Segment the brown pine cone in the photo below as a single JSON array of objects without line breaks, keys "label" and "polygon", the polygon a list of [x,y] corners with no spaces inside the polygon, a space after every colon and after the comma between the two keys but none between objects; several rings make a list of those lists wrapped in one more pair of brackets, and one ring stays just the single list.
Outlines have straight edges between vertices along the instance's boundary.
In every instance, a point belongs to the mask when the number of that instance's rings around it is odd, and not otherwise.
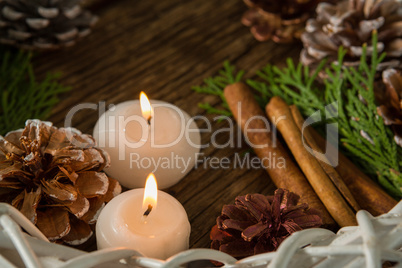
[{"label": "brown pine cone", "polygon": [[299,39],[304,30],[306,21],[312,16],[317,5],[322,0],[244,0],[245,4],[250,8],[242,17],[242,23],[247,26],[251,27],[251,31],[255,38],[260,41],[266,41],[271,39],[275,42],[280,43],[289,43]]},{"label": "brown pine cone", "polygon": [[104,167],[108,166],[110,161],[106,152],[96,147],[94,139],[90,135],[81,134],[78,130],[53,127],[50,122],[42,122],[38,120],[27,120],[25,129],[11,132],[4,137],[0,136],[0,201],[9,203],[18,209],[32,222],[40,229],[49,240],[54,241],[61,240],[72,245],[82,244],[93,234],[89,225],[95,223],[99,213],[106,203],[121,192],[121,187],[117,181],[109,177],[102,171]]},{"label": "brown pine cone", "polygon": [[27,49],[55,49],[75,44],[77,40],[89,34],[91,27],[97,22],[97,17],[92,15],[89,11],[82,10],[80,4],[83,0],[44,1],[21,0],[2,0],[0,3],[0,43],[11,45]]},{"label": "brown pine cone", "polygon": [[343,46],[347,51],[344,61],[344,65],[349,66],[358,66],[362,52],[362,45],[366,43],[368,46],[368,52],[372,51],[371,43],[372,39],[372,33],[375,29],[378,33],[378,52],[387,52],[387,57],[379,66],[380,71],[390,67],[397,68],[402,68],[402,2],[395,0],[376,0],[372,1],[364,0],[343,0],[334,5],[327,3],[320,3],[316,8],[317,18],[308,20],[306,27],[306,31],[302,35],[302,40],[304,47],[301,53],[300,59],[302,63],[315,69],[321,60],[328,57],[328,64],[337,60],[339,46]]},{"label": "brown pine cone", "polygon": [[402,147],[402,72],[394,69],[386,69],[382,74],[382,79],[385,89],[381,90],[381,85],[378,85],[376,89],[376,98],[380,104],[377,108],[377,112],[384,120],[384,124],[391,126],[394,133],[394,139],[397,144]]},{"label": "brown pine cone", "polygon": [[283,189],[276,189],[274,196],[266,196],[259,194],[251,194],[237,197],[234,205],[225,205],[222,209],[222,213],[217,219],[217,224],[211,230],[210,237],[212,241],[211,248],[219,250],[229,254],[237,258],[241,258],[253,255],[276,250],[281,243],[292,233],[304,229],[318,227],[322,225],[322,221],[317,211],[310,209],[307,204],[297,204],[299,196],[293,193]]}]

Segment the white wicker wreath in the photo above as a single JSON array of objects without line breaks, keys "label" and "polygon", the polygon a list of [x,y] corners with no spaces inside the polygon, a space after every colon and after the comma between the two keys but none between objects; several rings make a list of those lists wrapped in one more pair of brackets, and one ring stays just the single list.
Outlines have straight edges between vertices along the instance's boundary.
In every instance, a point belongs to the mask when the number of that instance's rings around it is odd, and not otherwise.
[{"label": "white wicker wreath", "polygon": [[[61,245],[49,243],[45,236],[27,219],[17,210],[8,204],[0,203],[0,267],[5,268],[24,267],[61,267],[65,268],[104,267],[144,267],[148,268],[169,267],[178,267],[184,264],[200,260],[212,260],[222,262],[225,267],[266,267],[271,268],[294,267],[300,268],[307,267],[323,268],[328,267],[381,267],[383,262],[387,261],[394,267],[402,267],[402,201],[387,214],[376,217],[371,216],[368,212],[362,210],[357,213],[358,226],[346,227],[339,230],[337,234],[325,229],[310,229],[297,232],[288,237],[280,246],[276,252],[261,254],[243,259],[239,261],[224,253],[209,249],[191,249],[180,253],[166,260],[160,260],[143,257],[138,251],[122,248],[117,248],[101,250],[89,253]],[[29,235],[22,232],[21,227],[26,231]]]}]

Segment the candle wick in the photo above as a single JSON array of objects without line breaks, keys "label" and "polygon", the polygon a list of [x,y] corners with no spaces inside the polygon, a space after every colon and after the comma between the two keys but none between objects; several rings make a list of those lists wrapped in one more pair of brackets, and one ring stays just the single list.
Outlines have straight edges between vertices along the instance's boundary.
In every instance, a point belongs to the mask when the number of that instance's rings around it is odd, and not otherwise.
[{"label": "candle wick", "polygon": [[148,216],[152,210],[153,209],[152,205],[149,204],[147,209],[144,213],[143,216]]},{"label": "candle wick", "polygon": [[151,126],[151,122],[152,116],[149,116],[147,120],[149,126],[150,124]]}]

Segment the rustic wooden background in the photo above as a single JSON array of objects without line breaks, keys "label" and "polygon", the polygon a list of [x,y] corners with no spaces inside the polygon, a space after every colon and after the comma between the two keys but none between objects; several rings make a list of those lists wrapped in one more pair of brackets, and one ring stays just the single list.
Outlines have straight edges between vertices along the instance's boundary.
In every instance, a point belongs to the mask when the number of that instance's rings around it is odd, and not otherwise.
[{"label": "rustic wooden background", "polygon": [[[254,39],[247,28],[240,23],[242,14],[247,8],[241,0],[115,0],[111,1],[95,0],[88,8],[99,17],[99,21],[93,30],[92,34],[73,47],[63,50],[38,55],[35,61],[36,72],[41,76],[50,71],[60,71],[63,75],[60,82],[73,88],[55,108],[50,119],[57,126],[63,126],[66,114],[75,105],[86,102],[95,103],[105,101],[110,104],[138,98],[140,91],[145,91],[150,98],[162,100],[175,104],[192,115],[205,114],[197,105],[202,101],[217,105],[220,101],[215,97],[198,94],[191,90],[192,86],[202,84],[203,79],[217,73],[225,59],[246,71],[246,77],[251,77],[259,69],[268,63],[283,65],[286,57],[298,58],[301,44],[285,45],[278,45],[271,42],[261,43]],[[192,227],[190,242],[191,248],[210,247],[209,232],[223,205],[234,202],[235,196],[253,193],[272,194],[275,188],[264,169],[250,170],[243,168],[225,170],[200,168],[190,172],[181,182],[167,190],[181,202],[186,210]],[[73,122],[75,127],[86,133],[91,133],[98,118],[97,111],[85,110],[76,115]],[[235,154],[247,151],[247,146],[240,148],[218,149],[210,146],[202,151],[206,156],[233,158]],[[92,239],[84,248],[88,250],[94,250],[96,244]],[[211,134],[203,134],[202,139],[203,143],[210,142]],[[223,127],[226,123],[213,123],[213,131]],[[217,140],[224,142],[228,139],[228,135],[222,133]]]}]

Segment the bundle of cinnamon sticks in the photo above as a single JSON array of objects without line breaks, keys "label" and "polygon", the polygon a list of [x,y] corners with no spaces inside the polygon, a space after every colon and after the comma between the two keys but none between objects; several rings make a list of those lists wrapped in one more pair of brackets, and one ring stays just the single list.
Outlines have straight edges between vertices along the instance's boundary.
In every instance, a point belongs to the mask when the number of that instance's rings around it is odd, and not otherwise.
[{"label": "bundle of cinnamon sticks", "polygon": [[[248,86],[243,83],[236,83],[226,87],[224,91],[226,100],[238,124],[241,128],[246,139],[261,160],[273,182],[279,188],[285,188],[299,195],[301,203],[308,203],[310,207],[320,211],[324,225],[329,228],[335,228],[335,222],[341,227],[345,226],[356,225],[355,213],[362,208],[376,216],[387,212],[398,203],[362,172],[350,161],[340,153],[338,153],[338,166],[332,165],[334,159],[324,154],[326,143],[325,139],[308,126],[303,128],[304,120],[296,106],[288,106],[280,97],[273,97],[266,107],[266,116],[259,106]],[[264,165],[272,155],[285,159],[287,164],[279,166]],[[287,148],[280,143],[276,136],[276,128],[278,129],[287,145]],[[267,122],[267,118],[271,121],[271,125]]]}]

